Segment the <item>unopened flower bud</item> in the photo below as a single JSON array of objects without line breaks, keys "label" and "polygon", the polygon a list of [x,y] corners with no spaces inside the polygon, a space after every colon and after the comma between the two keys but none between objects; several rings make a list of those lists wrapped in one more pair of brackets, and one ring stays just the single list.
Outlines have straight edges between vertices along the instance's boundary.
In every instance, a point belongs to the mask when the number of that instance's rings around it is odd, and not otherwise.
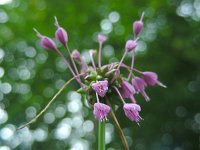
[{"label": "unopened flower bud", "polygon": [[143,27],[143,22],[141,21],[135,21],[133,24],[133,28],[135,36],[139,36],[138,35],[141,31]]},{"label": "unopened flower bud", "polygon": [[48,37],[46,36],[41,35],[35,28],[34,30],[39,38],[41,39],[40,44],[41,42],[41,47],[45,49],[52,50],[56,50],[56,45],[54,41]]},{"label": "unopened flower bud", "polygon": [[131,51],[135,49],[137,45],[137,40],[129,40],[127,41],[125,46],[126,50]]},{"label": "unopened flower bud", "polygon": [[68,41],[68,35],[64,28],[60,27],[56,17],[55,18],[55,24],[57,27],[57,31],[56,29],[55,35],[56,39],[65,46]]},{"label": "unopened flower bud", "polygon": [[143,20],[142,22],[144,14],[145,13],[143,13],[140,20],[139,21],[135,21],[133,24],[133,30],[136,37],[137,37],[139,33],[140,33],[143,28]]},{"label": "unopened flower bud", "polygon": [[99,33],[97,38],[99,43],[104,43],[107,39],[107,37],[101,34],[100,35]]},{"label": "unopened flower bud", "polygon": [[73,58],[77,59],[81,57],[80,52],[79,51],[75,49],[76,50],[73,50],[71,54],[72,58]]}]

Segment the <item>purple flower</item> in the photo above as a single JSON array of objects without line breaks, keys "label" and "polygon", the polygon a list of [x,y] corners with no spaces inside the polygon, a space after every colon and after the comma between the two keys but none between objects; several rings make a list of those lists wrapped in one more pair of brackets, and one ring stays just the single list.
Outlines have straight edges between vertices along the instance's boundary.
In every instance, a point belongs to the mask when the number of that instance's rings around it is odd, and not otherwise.
[{"label": "purple flower", "polygon": [[126,43],[125,48],[129,51],[131,51],[135,49],[137,45],[137,40],[128,40]]},{"label": "purple flower", "polygon": [[143,22],[139,20],[140,21],[135,21],[133,24],[133,29],[135,36],[139,36],[138,35],[141,31],[143,27]]},{"label": "purple flower", "polygon": [[55,42],[53,40],[46,36],[41,35],[35,28],[34,30],[39,38],[41,39],[40,43],[42,48],[50,50],[56,50],[57,49],[56,46]]},{"label": "purple flower", "polygon": [[79,59],[81,56],[79,51],[75,49],[74,51],[73,49],[71,56],[73,57],[71,58]]},{"label": "purple flower", "polygon": [[56,39],[64,45],[66,45],[66,44],[68,41],[68,37],[67,33],[62,27],[58,27],[58,28],[55,33],[55,35]]},{"label": "purple flower", "polygon": [[63,27],[60,27],[56,17],[55,18],[55,24],[57,27],[57,31],[56,29],[55,35],[56,39],[65,46],[68,41],[68,35],[66,31],[65,30],[65,29],[61,28]]},{"label": "purple flower", "polygon": [[56,45],[53,40],[48,37],[44,36],[41,38],[41,47],[45,49],[49,49],[56,50]]},{"label": "purple flower", "polygon": [[97,81],[97,82],[92,84],[92,87],[95,92],[97,92],[98,95],[102,97],[104,97],[108,89],[108,81],[106,80],[102,81]]},{"label": "purple flower", "polygon": [[99,103],[100,102],[94,104],[94,108],[93,113],[96,119],[102,121],[106,119],[107,119],[108,114],[110,111],[110,106],[106,105],[107,104]]},{"label": "purple flower", "polygon": [[107,37],[101,34],[100,35],[99,33],[97,38],[99,43],[104,43],[107,39]]},{"label": "purple flower", "polygon": [[143,20],[144,13],[143,13],[139,21],[135,21],[133,24],[133,30],[136,37],[137,37],[139,33],[140,33],[143,28],[143,24],[142,20]]},{"label": "purple flower", "polygon": [[141,119],[142,121],[142,119],[139,114],[139,111],[141,111],[141,109],[139,105],[137,104],[124,104],[123,108],[126,116],[132,121],[134,121],[138,123]]},{"label": "purple flower", "polygon": [[130,83],[126,81],[122,81],[121,86],[120,90],[119,88],[121,94],[123,98],[129,98],[135,93],[135,89],[134,88]]},{"label": "purple flower", "polygon": [[145,90],[145,86],[146,88],[147,84],[144,80],[144,79],[138,77],[134,77],[132,80],[132,84],[135,89],[136,93],[141,93],[143,97],[144,97],[146,101],[149,101],[150,99],[146,93]]},{"label": "purple flower", "polygon": [[158,78],[157,74],[153,72],[143,72],[142,77],[146,83],[150,86],[154,86],[155,84],[159,84],[158,85],[163,87],[166,88],[166,86],[159,81]]}]

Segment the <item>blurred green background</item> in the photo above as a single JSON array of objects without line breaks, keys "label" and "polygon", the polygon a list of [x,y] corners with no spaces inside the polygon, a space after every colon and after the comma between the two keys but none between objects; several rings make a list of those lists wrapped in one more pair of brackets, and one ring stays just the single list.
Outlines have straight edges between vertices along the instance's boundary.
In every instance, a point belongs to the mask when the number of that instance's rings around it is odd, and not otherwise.
[{"label": "blurred green background", "polygon": [[[135,67],[143,71],[149,70],[157,72],[161,81],[169,87],[164,89],[157,86],[146,89],[151,99],[147,104],[139,94],[135,96],[142,109],[141,115],[144,119],[139,126],[126,118],[121,107],[116,110],[116,114],[127,138],[131,150],[196,150],[200,149],[200,39],[200,0],[165,0],[161,1],[157,0],[129,0],[125,1],[115,0],[103,0],[99,1],[89,0],[82,1],[74,0],[0,0],[0,150],[9,150],[13,149],[26,150],[41,150],[39,149],[58,150],[68,149],[71,150],[93,150],[97,149],[97,123],[92,114],[92,110],[86,106],[80,95],[75,92],[78,88],[78,84],[74,82],[62,93],[44,115],[35,123],[28,128],[18,131],[15,129],[20,125],[34,117],[45,105],[56,92],[71,76],[68,70],[59,57],[53,52],[48,52],[40,48],[39,41],[33,31],[33,27],[37,28],[40,32],[54,38],[55,27],[53,17],[56,15],[60,23],[68,32],[69,36],[69,46],[71,50],[76,48],[88,59],[88,49],[97,48],[96,35],[100,32],[104,33],[110,38],[104,46],[103,53],[103,62],[106,63],[117,61],[121,58],[126,40],[132,37],[132,25],[133,21],[138,19],[143,11],[145,11],[145,16],[144,21],[145,25],[136,52],[136,56]],[[122,144],[117,131],[114,127],[111,118],[106,127],[106,146],[108,150],[123,150]],[[128,65],[131,60],[130,57],[125,60]]]}]

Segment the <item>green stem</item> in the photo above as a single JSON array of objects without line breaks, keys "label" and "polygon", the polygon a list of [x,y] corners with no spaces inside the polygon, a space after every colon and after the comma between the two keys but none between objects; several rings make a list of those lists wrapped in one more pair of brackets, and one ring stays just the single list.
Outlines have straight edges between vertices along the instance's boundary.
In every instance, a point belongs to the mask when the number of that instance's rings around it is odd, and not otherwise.
[{"label": "green stem", "polygon": [[[113,120],[115,125],[118,130],[120,137],[124,146],[124,150],[129,150],[129,147],[127,141],[123,132],[117,119],[112,109],[110,110],[110,114]],[[111,103],[109,102],[108,97],[106,97],[106,101],[109,106],[111,107]]]},{"label": "green stem", "polygon": [[60,89],[53,97],[45,107],[45,108],[41,110],[39,114],[32,119],[32,120],[25,124],[19,127],[17,130],[19,130],[31,124],[37,120],[45,111],[46,113],[46,111],[57,97],[59,95],[60,95],[61,92],[67,87],[70,82],[71,84],[71,80],[72,81],[78,77],[79,77],[84,74],[77,74],[79,75],[75,76],[66,82]]},{"label": "green stem", "polygon": [[99,121],[99,125],[98,136],[98,150],[105,150],[105,121]]}]

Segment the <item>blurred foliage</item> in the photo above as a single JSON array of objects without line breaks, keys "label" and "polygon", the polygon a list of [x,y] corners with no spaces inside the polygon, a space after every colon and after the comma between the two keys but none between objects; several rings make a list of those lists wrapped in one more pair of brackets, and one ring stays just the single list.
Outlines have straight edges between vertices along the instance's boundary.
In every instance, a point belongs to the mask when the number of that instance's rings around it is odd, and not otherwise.
[{"label": "blurred foliage", "polygon": [[[97,44],[95,39],[98,32],[102,32],[108,35],[109,39],[104,48],[104,54],[103,59],[104,63],[112,62],[120,59],[123,52],[124,44],[126,40],[132,37],[132,23],[139,18],[141,13],[145,10],[145,16],[144,20],[145,26],[139,42],[135,64],[137,68],[143,71],[150,70],[157,72],[160,80],[169,87],[166,89],[155,87],[146,89],[152,100],[147,104],[139,94],[135,96],[142,109],[141,115],[144,119],[139,126],[129,121],[125,116],[121,108],[116,110],[116,114],[122,127],[131,148],[129,149],[144,150],[195,150],[200,149],[200,51],[200,0],[166,0],[162,1],[156,0],[133,0],[135,1],[106,0],[99,1],[89,0],[85,1],[71,0],[31,0],[27,1],[19,0],[0,0],[0,150],[20,149],[24,150],[33,149],[46,149],[50,150],[57,149],[84,150],[97,148],[97,141],[95,137],[97,133],[97,123],[92,114],[92,110],[85,105],[85,100],[78,95],[74,91],[80,87],[75,82],[68,87],[66,89],[46,113],[35,123],[30,126],[30,130],[27,128],[19,131],[15,131],[18,126],[24,122],[30,120],[35,114],[41,110],[53,95],[71,76],[59,57],[53,52],[47,52],[40,48],[38,39],[33,31],[33,27],[37,28],[42,33],[51,37],[54,37],[55,28],[53,18],[56,15],[60,23],[68,32],[69,36],[69,46],[71,50],[76,48],[87,58],[88,55],[87,50],[92,48],[97,49]],[[115,130],[111,119],[107,126],[107,146],[108,150],[114,150],[123,149],[117,130]],[[130,57],[126,59],[126,64],[130,63]]]}]

